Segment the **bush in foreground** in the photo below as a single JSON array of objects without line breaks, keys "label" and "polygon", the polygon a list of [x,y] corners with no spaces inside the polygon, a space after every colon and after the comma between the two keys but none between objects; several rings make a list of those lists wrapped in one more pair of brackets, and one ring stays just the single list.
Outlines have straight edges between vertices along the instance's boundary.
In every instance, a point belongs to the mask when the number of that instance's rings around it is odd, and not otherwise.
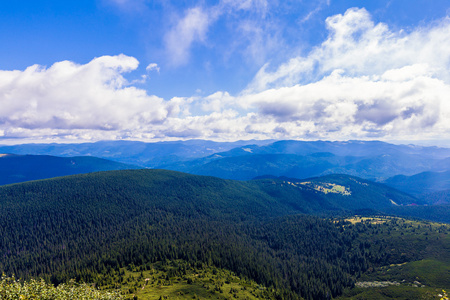
[{"label": "bush in foreground", "polygon": [[34,299],[45,300],[73,300],[77,299],[84,300],[118,300],[125,299],[119,293],[100,291],[87,284],[79,284],[74,281],[71,281],[67,284],[61,284],[56,287],[50,284],[48,284],[42,279],[38,280],[32,279],[28,281],[24,282],[17,280],[13,277],[7,277],[3,275],[0,281],[0,299],[5,300],[30,300]]}]

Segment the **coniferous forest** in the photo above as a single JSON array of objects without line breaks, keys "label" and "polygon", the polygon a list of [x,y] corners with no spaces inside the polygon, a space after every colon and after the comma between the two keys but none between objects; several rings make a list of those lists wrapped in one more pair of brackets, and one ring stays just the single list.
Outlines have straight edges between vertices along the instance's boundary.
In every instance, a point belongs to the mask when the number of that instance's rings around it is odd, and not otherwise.
[{"label": "coniferous forest", "polygon": [[[392,275],[386,273],[385,267],[430,261],[443,267],[424,279],[424,288],[449,288],[450,256],[450,227],[444,224],[417,221],[385,216],[374,216],[375,210],[363,211],[367,216],[355,218],[347,207],[351,201],[362,201],[353,186],[353,196],[341,188],[345,183],[342,177],[337,178],[341,185],[317,188],[320,180],[300,186],[278,179],[265,179],[242,182],[159,170],[134,170],[92,173],[17,184],[0,187],[0,272],[26,280],[39,277],[56,286],[71,281],[93,283],[98,287],[108,289],[120,288],[124,283],[124,270],[139,272],[147,272],[159,264],[164,265],[167,283],[179,278],[188,282],[194,280],[188,275],[199,270],[226,270],[239,278],[250,281],[264,288],[266,292],[257,298],[282,299],[330,299],[355,293],[361,280],[403,280],[411,284],[418,279],[397,272]],[[406,202],[411,200],[406,195],[389,190],[391,198]],[[366,201],[370,202],[377,186],[372,186],[373,191],[366,196]],[[351,182],[363,187],[368,185],[351,177]],[[342,192],[320,193],[326,187]],[[127,291],[136,297],[136,288]],[[215,298],[213,289],[209,297]],[[344,199],[348,203],[339,205]]]},{"label": "coniferous forest", "polygon": [[0,0],[0,300],[386,300],[450,300],[450,0],[311,1],[293,0]]}]

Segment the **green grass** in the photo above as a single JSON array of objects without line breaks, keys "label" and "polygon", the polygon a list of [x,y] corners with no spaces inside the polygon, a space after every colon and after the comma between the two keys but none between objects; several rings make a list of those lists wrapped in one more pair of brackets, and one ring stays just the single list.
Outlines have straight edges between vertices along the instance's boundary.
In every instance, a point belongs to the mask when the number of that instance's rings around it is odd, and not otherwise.
[{"label": "green grass", "polygon": [[[380,237],[386,239],[390,245],[392,253],[400,253],[399,258],[403,257],[405,261],[372,269],[359,277],[358,282],[381,282],[386,281],[399,283],[398,287],[394,285],[383,287],[356,287],[352,289],[347,289],[343,295],[337,298],[341,300],[372,299],[424,299],[442,299],[438,295],[443,294],[442,290],[450,290],[450,236],[447,231],[450,225],[430,222],[407,220],[401,218],[371,217],[354,217],[347,220],[354,224],[364,222],[368,224],[380,224],[382,229],[384,225],[388,226],[391,222],[395,222],[396,226],[388,231],[384,229],[378,233]],[[407,260],[416,257],[410,255],[412,248],[421,259]],[[370,236],[363,236],[362,239],[370,239]]]},{"label": "green grass", "polygon": [[[160,262],[148,265],[139,267],[134,267],[122,268],[112,283],[100,287],[107,290],[119,288],[127,300],[136,297],[143,300],[164,299],[274,299],[272,291],[249,280],[240,278],[230,271],[213,267],[209,267],[204,265],[192,266],[181,260],[175,261]],[[169,278],[170,274],[174,275]]]},{"label": "green grass", "polygon": [[418,261],[409,263],[404,266],[405,271],[409,274],[411,274],[417,278],[422,282],[429,285],[434,286],[440,286],[444,287],[448,289],[450,286],[450,261],[440,261],[429,259]]},{"label": "green grass", "polygon": [[395,281],[402,282],[406,284],[414,284],[414,282],[418,282],[422,285],[434,287],[450,288],[450,262],[446,261],[441,261],[433,259],[425,259],[423,260],[410,262],[399,265],[386,266],[379,268],[374,272],[365,274],[358,281]]},{"label": "green grass", "polygon": [[348,196],[352,195],[350,189],[344,186],[332,183],[313,183],[309,182],[293,183],[287,182],[290,184],[296,186],[296,184],[307,186],[317,191],[321,192],[325,194],[332,193]]},{"label": "green grass", "polygon": [[[115,279],[116,284],[104,285],[102,289],[112,290],[119,287],[127,300],[136,297],[143,300],[174,299],[274,299],[274,293],[267,288],[261,286],[250,280],[240,278],[230,271],[204,265],[191,266],[182,260],[161,262],[139,267],[130,266],[122,269]],[[415,299],[439,299],[443,289],[447,290],[450,286],[450,262],[443,262],[430,259],[382,267],[368,274],[364,274],[358,281],[396,281],[401,284],[397,286],[347,289],[343,295],[337,299],[341,300],[384,299],[396,299],[400,300]],[[176,275],[169,278],[171,273]]]},{"label": "green grass", "polygon": [[[392,255],[397,255],[396,262],[391,265],[376,267],[361,275],[358,281],[395,281],[400,284],[396,286],[361,288],[347,289],[343,295],[336,299],[438,299],[443,289],[450,290],[450,236],[448,232],[448,225],[430,222],[416,221],[393,217],[354,217],[351,221],[353,226],[362,222],[373,225],[374,232],[360,235],[361,240],[378,239],[385,239],[392,251]],[[241,278],[229,271],[201,264],[193,266],[183,261],[165,261],[138,267],[131,266],[127,268],[122,268],[113,281],[119,284],[110,284],[102,287],[106,289],[120,288],[128,299],[174,299],[274,299],[276,294],[266,287],[260,286],[252,281]],[[415,255],[408,254],[413,248]]]},{"label": "green grass", "polygon": [[419,287],[415,287],[400,285],[402,286],[393,286],[378,288],[356,288],[346,291],[343,296],[336,298],[338,300],[383,300],[387,299],[406,300],[437,300],[442,298],[437,295],[442,294],[442,289],[436,288],[427,287],[423,288]]}]

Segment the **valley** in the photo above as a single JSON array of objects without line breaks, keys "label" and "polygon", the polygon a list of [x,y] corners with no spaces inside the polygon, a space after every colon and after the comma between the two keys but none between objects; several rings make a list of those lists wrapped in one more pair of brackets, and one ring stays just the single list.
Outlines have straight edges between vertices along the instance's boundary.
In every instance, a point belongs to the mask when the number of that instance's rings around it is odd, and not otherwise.
[{"label": "valley", "polygon": [[450,149],[446,148],[409,145],[397,145],[376,141],[353,141],[341,142],[319,141],[308,142],[300,141],[277,141],[269,140],[257,141],[217,142],[198,140],[149,143],[125,141],[104,141],[93,143],[71,144],[28,144],[8,146],[0,146],[0,171],[0,184],[4,184],[39,179],[98,171],[144,168],[166,169],[199,175],[213,176],[226,179],[245,180],[270,176],[303,179],[334,174],[346,174],[386,184],[421,199],[426,199],[428,204],[449,202],[450,182],[449,178],[450,166],[449,161]]},{"label": "valley", "polygon": [[0,1],[0,300],[168,300],[209,299],[232,300],[450,300],[450,50],[450,0],[375,1],[173,0]]},{"label": "valley", "polygon": [[[258,144],[189,141],[153,144],[117,142],[71,145],[23,145],[0,147],[1,151],[17,152],[0,156],[0,241],[0,272],[26,280],[23,286],[35,287],[34,279],[42,277],[49,293],[65,293],[52,288],[74,281],[93,284],[104,299],[434,299],[450,286],[450,209],[447,191],[447,159],[450,149],[394,145],[378,142],[334,142],[262,141]],[[2,285],[7,288],[10,277],[4,277]],[[91,293],[86,286],[76,293]],[[90,154],[86,156],[69,156],[72,154]],[[158,165],[166,169],[152,169]]]},{"label": "valley", "polygon": [[[0,186],[0,249],[3,258],[0,262],[0,271],[27,280],[38,277],[57,285],[71,280],[92,283],[106,291],[121,290],[125,298],[153,299],[161,297],[184,298],[313,299],[359,299],[368,293],[381,295],[387,289],[402,295],[416,295],[434,300],[435,290],[449,288],[448,276],[450,257],[450,225],[385,216],[413,207],[417,199],[381,184],[346,175],[333,175],[298,181],[282,178],[266,178],[248,181],[234,181],[170,171],[149,169],[99,172]],[[378,282],[382,281],[402,282],[397,286],[365,288],[357,282]],[[414,281],[418,281],[425,286],[415,290]]]}]

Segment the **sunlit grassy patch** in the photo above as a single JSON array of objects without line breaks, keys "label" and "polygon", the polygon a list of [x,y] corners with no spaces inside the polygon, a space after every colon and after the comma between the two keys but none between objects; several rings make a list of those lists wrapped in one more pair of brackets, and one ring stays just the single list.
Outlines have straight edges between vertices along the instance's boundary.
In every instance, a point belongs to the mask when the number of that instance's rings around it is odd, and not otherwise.
[{"label": "sunlit grassy patch", "polygon": [[367,222],[371,224],[381,224],[386,222],[390,220],[392,218],[386,217],[369,217],[355,216],[353,217],[344,219],[347,221],[353,224],[364,222]]},{"label": "sunlit grassy patch", "polygon": [[302,182],[300,183],[296,183],[302,185],[307,186],[325,194],[332,193],[348,196],[352,195],[350,189],[344,186],[332,183],[318,183],[306,182]]},{"label": "sunlit grassy patch", "polygon": [[110,289],[115,287],[118,282],[122,291],[125,295],[126,299],[132,299],[134,298],[147,300],[172,299],[272,299],[273,295],[272,291],[265,287],[261,286],[250,280],[240,278],[230,271],[202,265],[196,266],[192,266],[181,260],[173,261],[160,262],[145,266],[122,268],[110,285],[101,286],[104,289]]}]

